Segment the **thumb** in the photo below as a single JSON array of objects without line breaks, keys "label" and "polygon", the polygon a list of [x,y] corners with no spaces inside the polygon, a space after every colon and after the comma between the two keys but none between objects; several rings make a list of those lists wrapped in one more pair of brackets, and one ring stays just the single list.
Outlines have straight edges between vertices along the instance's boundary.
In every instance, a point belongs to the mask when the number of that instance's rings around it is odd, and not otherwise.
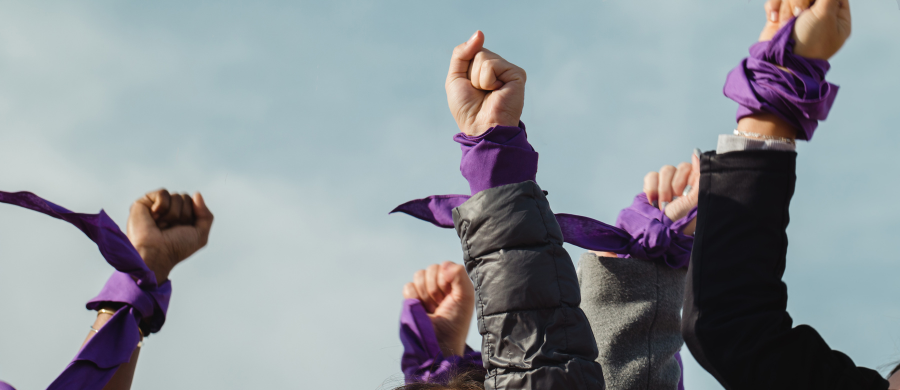
[{"label": "thumb", "polygon": [[134,245],[134,235],[138,232],[145,232],[158,229],[156,222],[151,213],[151,208],[154,204],[146,198],[142,198],[133,203],[130,209],[129,215],[126,228],[127,235]]},{"label": "thumb", "polygon": [[451,59],[449,74],[452,75],[462,75],[464,78],[468,71],[470,61],[474,58],[477,53],[483,49],[484,40],[485,38],[483,33],[479,30],[472,35],[467,42],[459,45],[454,49]]},{"label": "thumb", "polygon": [[197,192],[192,196],[193,204],[193,211],[195,218],[195,225],[204,241],[204,243],[209,234],[214,217],[208,208],[201,193]]}]

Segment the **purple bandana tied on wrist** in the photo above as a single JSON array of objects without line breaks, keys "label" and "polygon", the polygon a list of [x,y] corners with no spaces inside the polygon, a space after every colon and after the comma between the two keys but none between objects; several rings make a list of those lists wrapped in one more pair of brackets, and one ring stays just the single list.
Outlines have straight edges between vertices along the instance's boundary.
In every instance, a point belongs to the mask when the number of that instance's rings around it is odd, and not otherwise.
[{"label": "purple bandana tied on wrist", "polygon": [[[622,211],[615,227],[587,217],[568,214],[556,214],[565,242],[590,250],[611,252],[626,256],[653,260],[659,259],[674,268],[684,267],[689,260],[693,238],[680,232],[696,216],[696,207],[687,217],[675,222],[671,221],[659,210],[651,206],[641,193],[630,207]],[[468,181],[473,194],[489,188],[536,179],[538,155],[528,142],[524,124],[520,122],[520,127],[496,127],[477,137],[469,137],[460,133],[453,138],[462,145],[461,171]],[[406,202],[390,212],[402,212],[444,228],[453,228],[452,210],[468,200],[470,195],[438,195]]]},{"label": "purple bandana tied on wrist", "polygon": [[[116,313],[82,348],[72,361],[47,389],[67,389],[100,390],[106,385],[121,364],[128,362],[140,339],[139,327],[147,334],[156,332],[163,326],[171,293],[171,284],[169,280],[158,287],[155,275],[145,264],[126,236],[104,211],[97,214],[87,214],[75,213],[28,192],[9,193],[0,191],[0,202],[27,208],[70,223],[80,229],[94,242],[107,262],[116,269],[98,296],[88,302],[86,306],[91,310],[99,309],[105,301],[120,306]],[[0,381],[0,390],[5,385]]]},{"label": "purple bandana tied on wrist", "polygon": [[616,226],[628,232],[633,238],[632,245],[636,246],[630,249],[624,257],[635,257],[647,259],[660,259],[672,268],[679,268],[688,266],[694,237],[681,233],[685,227],[696,218],[698,208],[696,206],[690,210],[688,214],[676,221],[670,220],[663,211],[650,204],[645,193],[640,193],[634,199],[632,205],[620,212],[616,222]]},{"label": "purple bandana tied on wrist", "polygon": [[[724,89],[724,95],[740,104],[737,114],[737,120],[753,114],[770,113],[778,116],[798,129],[797,138],[803,140],[810,140],[820,120],[826,119],[838,91],[838,86],[825,81],[826,74],[830,68],[828,61],[802,57],[793,53],[794,42],[791,36],[796,18],[790,21],[777,32],[771,41],[758,42],[750,47],[750,55],[728,74]],[[784,72],[779,66],[790,70]]]},{"label": "purple bandana tied on wrist", "polygon": [[439,383],[444,383],[456,375],[468,370],[481,370],[486,374],[481,362],[482,356],[480,351],[474,351],[467,344],[463,356],[455,356],[445,357],[441,351],[432,323],[420,301],[416,299],[406,299],[403,303],[400,322],[400,336],[404,349],[401,365],[407,384],[420,382]]},{"label": "purple bandana tied on wrist", "polygon": [[535,181],[538,165],[538,154],[527,141],[527,135],[524,124],[520,121],[518,127],[506,126],[497,126],[478,136],[471,137],[459,132],[453,139],[461,145],[462,155],[460,166],[461,173],[468,181],[473,195],[486,189],[530,180]]}]

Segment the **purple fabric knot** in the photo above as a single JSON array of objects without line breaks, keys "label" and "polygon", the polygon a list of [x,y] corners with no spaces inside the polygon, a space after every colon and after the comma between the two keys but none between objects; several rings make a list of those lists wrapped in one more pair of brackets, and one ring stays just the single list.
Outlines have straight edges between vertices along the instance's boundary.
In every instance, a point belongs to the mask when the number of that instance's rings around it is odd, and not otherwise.
[{"label": "purple fabric knot", "polygon": [[[799,139],[810,140],[820,120],[825,120],[833,104],[839,87],[824,80],[830,66],[828,61],[802,57],[793,53],[794,41],[791,37],[796,19],[792,19],[776,33],[771,41],[758,42],[750,47],[750,55],[728,74],[723,91],[725,95],[740,105],[736,116],[738,120],[749,115],[771,112],[800,130],[797,135]],[[786,68],[791,71],[783,71],[778,66]]]},{"label": "purple fabric knot", "polygon": [[[696,217],[696,207],[684,218],[673,222],[661,211],[649,204],[645,195],[641,193],[635,197],[634,203],[620,213],[615,227],[584,216],[559,213],[555,215],[563,234],[564,242],[586,249],[616,253],[624,256],[654,260],[659,259],[675,269],[688,265],[693,238],[682,233],[683,227]],[[452,209],[459,206],[471,197],[467,195],[438,195],[410,201],[396,207],[391,213],[401,212],[443,228],[453,228]]]},{"label": "purple fabric knot", "polygon": [[628,232],[632,238],[631,245],[625,257],[634,257],[648,259],[660,259],[673,268],[680,268],[688,265],[694,237],[682,234],[683,228],[696,217],[697,207],[693,208],[686,216],[676,221],[670,220],[663,211],[651,205],[644,193],[640,193],[634,199],[632,205],[621,211],[617,219],[616,226]]},{"label": "purple fabric knot", "polygon": [[120,364],[128,362],[140,339],[139,328],[146,334],[158,332],[164,323],[172,289],[170,281],[158,286],[155,275],[146,265],[127,237],[103,210],[96,214],[84,214],[72,212],[29,192],[8,193],[0,191],[0,202],[27,208],[70,223],[81,230],[96,243],[101,254],[116,271],[108,280],[98,296],[87,303],[86,307],[91,310],[99,309],[105,301],[121,305],[120,309],[82,348],[71,362],[48,388],[48,390],[65,389],[101,390],[111,378]]},{"label": "purple fabric knot", "polygon": [[481,352],[472,350],[467,344],[463,356],[456,356],[444,357],[442,353],[430,318],[418,299],[406,299],[403,303],[400,322],[400,336],[404,351],[401,361],[401,366],[407,384],[419,382],[444,383],[451,379],[454,375],[468,370],[477,369],[484,371]]}]

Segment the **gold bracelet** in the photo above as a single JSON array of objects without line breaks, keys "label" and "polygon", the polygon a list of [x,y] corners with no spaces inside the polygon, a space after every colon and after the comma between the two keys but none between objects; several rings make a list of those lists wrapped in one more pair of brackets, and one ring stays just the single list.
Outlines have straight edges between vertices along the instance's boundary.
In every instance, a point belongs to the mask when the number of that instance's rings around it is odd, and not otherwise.
[{"label": "gold bracelet", "polygon": [[116,313],[117,312],[109,309],[107,309],[103,308],[98,310],[98,315],[100,314],[104,314],[115,315]]},{"label": "gold bracelet", "polygon": [[137,345],[137,348],[142,348],[143,346],[144,333],[143,332],[140,327],[138,328],[141,338]]},{"label": "gold bracelet", "polygon": [[789,143],[789,144],[796,145],[795,140],[790,138],[784,137],[780,137],[767,135],[751,132],[746,132],[735,129],[734,131],[734,135],[742,136],[744,137],[753,139],[770,140]]}]

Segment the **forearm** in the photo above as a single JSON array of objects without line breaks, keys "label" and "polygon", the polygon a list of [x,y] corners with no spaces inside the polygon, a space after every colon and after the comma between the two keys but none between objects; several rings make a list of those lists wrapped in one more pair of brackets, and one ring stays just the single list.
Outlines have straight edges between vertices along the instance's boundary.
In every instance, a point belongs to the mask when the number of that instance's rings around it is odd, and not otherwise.
[{"label": "forearm", "polygon": [[746,151],[718,155],[703,155],[698,224],[686,292],[683,328],[684,339],[699,363],[717,378],[726,388],[807,389],[836,389],[840,388],[885,389],[887,383],[874,371],[858,367],[844,354],[832,350],[816,331],[808,326],[792,327],[792,320],[787,311],[787,286],[780,280],[786,267],[788,208],[794,190],[796,154],[776,151]]},{"label": "forearm", "polygon": [[[134,350],[129,361],[120,365],[111,379],[103,388],[103,390],[130,390],[138,358],[141,349],[140,344]],[[102,328],[112,317],[112,313],[105,310],[99,312],[89,332],[82,345],[82,347],[92,339],[98,330]]]},{"label": "forearm", "polygon": [[682,369],[674,357],[682,346],[680,313],[684,296],[686,268],[673,268],[659,261],[648,261],[644,259],[609,257],[599,257],[590,253],[584,253],[577,268],[582,300],[580,305],[589,321],[600,353],[596,361],[601,364],[608,388],[675,389],[679,381]]},{"label": "forearm", "polygon": [[480,331],[484,337],[482,351],[488,363],[488,378],[486,388],[554,389],[603,388],[602,368],[595,361],[598,351],[587,319],[579,307],[580,293],[574,267],[562,245],[562,234],[545,196],[536,184],[530,181],[490,189],[480,192],[454,210],[454,221],[463,246],[465,264],[476,290],[476,305]]},{"label": "forearm", "polygon": [[[785,288],[780,279],[783,272],[787,241],[785,231],[788,220],[787,208],[793,191],[795,153],[753,151],[713,155],[707,154],[702,157],[698,221],[689,273],[683,329],[685,341],[700,363],[727,387],[759,363],[760,355],[753,353],[768,340],[767,332],[790,330],[790,318],[785,311],[787,297]],[[728,351],[745,351],[739,355]]]}]

